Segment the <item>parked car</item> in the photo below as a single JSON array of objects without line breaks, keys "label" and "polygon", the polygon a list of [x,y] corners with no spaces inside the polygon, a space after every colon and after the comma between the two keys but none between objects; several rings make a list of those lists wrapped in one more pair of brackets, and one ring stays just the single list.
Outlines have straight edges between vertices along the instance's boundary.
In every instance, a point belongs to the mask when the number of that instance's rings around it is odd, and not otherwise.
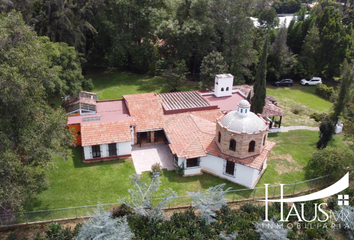
[{"label": "parked car", "polygon": [[319,77],[314,77],[310,80],[302,79],[300,82],[301,84],[306,86],[309,85],[316,85],[320,83],[322,83],[322,79]]},{"label": "parked car", "polygon": [[293,84],[293,80],[291,79],[282,79],[282,80],[274,82],[273,81],[273,85],[278,86],[286,86],[291,87]]}]

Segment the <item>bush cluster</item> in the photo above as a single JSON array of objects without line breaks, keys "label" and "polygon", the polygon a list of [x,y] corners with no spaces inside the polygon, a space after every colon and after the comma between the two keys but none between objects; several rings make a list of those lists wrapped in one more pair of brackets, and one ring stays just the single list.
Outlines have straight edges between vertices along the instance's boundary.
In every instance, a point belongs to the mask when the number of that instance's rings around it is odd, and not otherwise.
[{"label": "bush cluster", "polygon": [[322,121],[325,115],[324,113],[317,113],[313,112],[315,113],[310,114],[310,118],[314,119],[317,123],[318,122]]},{"label": "bush cluster", "polygon": [[317,84],[316,87],[316,94],[328,100],[331,100],[331,96],[333,95],[335,91],[333,87],[328,87],[327,85],[323,84]]}]

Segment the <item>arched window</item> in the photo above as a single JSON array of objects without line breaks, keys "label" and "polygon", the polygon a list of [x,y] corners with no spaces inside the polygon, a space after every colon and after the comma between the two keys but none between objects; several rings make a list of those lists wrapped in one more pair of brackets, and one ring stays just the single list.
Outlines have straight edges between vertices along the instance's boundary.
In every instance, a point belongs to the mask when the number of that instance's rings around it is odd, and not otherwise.
[{"label": "arched window", "polygon": [[255,141],[251,141],[249,144],[249,148],[248,152],[254,152],[255,148]]},{"label": "arched window", "polygon": [[219,131],[218,136],[218,141],[220,144],[221,140],[221,133]]},{"label": "arched window", "polygon": [[221,91],[224,91],[224,88],[221,88]]},{"label": "arched window", "polygon": [[231,139],[230,142],[229,150],[235,151],[236,149],[236,141],[233,139]]},{"label": "arched window", "polygon": [[229,91],[229,87],[228,88],[227,86],[226,91]]},{"label": "arched window", "polygon": [[265,144],[266,140],[266,136],[264,136],[263,147]]}]

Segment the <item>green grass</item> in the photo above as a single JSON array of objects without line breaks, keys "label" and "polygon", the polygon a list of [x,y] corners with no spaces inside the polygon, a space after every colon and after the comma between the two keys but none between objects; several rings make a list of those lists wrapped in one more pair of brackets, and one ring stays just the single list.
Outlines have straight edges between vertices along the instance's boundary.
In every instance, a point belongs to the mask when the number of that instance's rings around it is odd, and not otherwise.
[{"label": "green grass", "polygon": [[[313,153],[317,151],[316,144],[319,138],[319,131],[299,130],[282,133],[270,133],[268,138],[269,140],[277,143],[269,155],[267,163],[268,165],[267,169],[256,186],[262,186],[266,183],[272,184],[287,183],[292,183],[296,181],[302,181],[310,179],[306,171],[306,167]],[[344,152],[353,153],[343,141],[343,135],[335,135],[333,139],[329,142],[328,147],[333,147],[339,149]]]},{"label": "green grass", "polygon": [[[85,76],[92,79],[95,87],[92,91],[98,94],[99,100],[121,99],[123,95],[143,93],[153,92],[156,93],[169,92],[171,88],[168,83],[167,79],[160,77],[151,77],[147,75],[140,75],[124,72],[102,72]],[[190,83],[185,85],[178,88],[179,90],[184,91],[195,90],[195,83]]]},{"label": "green grass", "polygon": [[315,91],[316,87],[314,86],[303,86],[299,84],[295,84],[291,87],[275,87],[267,84],[267,94],[281,100],[281,104],[286,104],[288,101],[288,104],[294,103],[298,105],[306,107],[316,111],[323,112],[329,112],[332,105],[332,103],[316,95]]},{"label": "green grass", "polygon": [[[25,210],[30,211],[71,207],[77,206],[94,205],[99,202],[104,203],[116,203],[118,198],[122,198],[128,196],[128,190],[131,186],[129,176],[136,173],[132,161],[128,159],[111,162],[86,164],[82,162],[81,151],[78,147],[72,150],[72,156],[65,161],[58,157],[56,167],[48,172],[49,187],[37,195],[35,199],[31,199],[31,201],[25,205]],[[187,195],[187,191],[197,191],[202,189],[206,189],[217,184],[226,183],[226,187],[231,187],[235,189],[245,188],[238,185],[209,174],[204,174],[200,176],[185,177],[178,175],[173,171],[163,170],[161,181],[161,186],[157,196],[161,196],[165,189],[171,188],[177,192],[179,196]],[[146,172],[141,175],[144,181],[150,181],[150,172]],[[189,204],[183,198],[181,201],[177,200],[176,203],[180,203]]]},{"label": "green grass", "polygon": [[[25,210],[29,211],[38,210],[63,208],[77,206],[94,205],[99,202],[104,203],[116,203],[118,198],[122,198],[128,196],[128,190],[131,186],[128,176],[135,173],[134,167],[130,159],[126,159],[113,162],[86,164],[82,162],[80,147],[72,150],[72,155],[66,162],[62,159],[58,158],[56,167],[48,172],[49,187],[37,195],[36,199],[32,199],[30,204],[25,205]],[[305,168],[313,152],[317,151],[315,144],[318,139],[318,131],[299,130],[286,133],[269,134],[269,140],[277,143],[268,158],[268,167],[258,183],[257,187],[263,187],[265,183],[272,185],[282,183],[292,183],[307,180]],[[170,188],[177,192],[178,196],[186,196],[188,191],[193,192],[201,190],[205,190],[212,186],[224,183],[233,189],[244,189],[245,187],[239,185],[206,173],[198,176],[183,177],[172,171],[163,170],[161,178],[161,186],[157,195],[161,196],[165,189]],[[346,151],[350,152],[349,148],[343,143],[341,135],[335,137],[328,145]],[[235,199],[249,198],[253,196],[252,190],[235,193]],[[177,198],[172,205],[189,205],[189,198]],[[150,172],[145,172],[141,175],[144,181],[150,181]],[[227,198],[232,199],[234,194],[229,194]]]}]

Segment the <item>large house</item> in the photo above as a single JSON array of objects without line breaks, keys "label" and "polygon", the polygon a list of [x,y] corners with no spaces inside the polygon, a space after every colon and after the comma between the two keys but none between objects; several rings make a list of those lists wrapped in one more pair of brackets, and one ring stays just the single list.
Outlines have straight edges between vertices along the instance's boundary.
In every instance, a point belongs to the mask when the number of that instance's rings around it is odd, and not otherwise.
[{"label": "large house", "polygon": [[81,92],[64,100],[63,105],[68,114],[67,127],[74,129],[76,136],[76,144],[83,146],[83,157],[85,162],[100,161],[130,156],[132,145],[141,145],[165,142],[168,146],[174,157],[175,164],[184,169],[184,176],[200,174],[207,172],[245,186],[251,189],[255,186],[267,166],[267,156],[276,143],[267,141],[269,122],[262,117],[251,112],[249,102],[245,100],[246,96],[243,92],[233,87],[233,76],[229,74],[216,75],[214,91],[208,92],[189,91],[157,94],[151,93],[123,95],[123,99],[103,101],[98,101],[97,94],[88,92]]}]

